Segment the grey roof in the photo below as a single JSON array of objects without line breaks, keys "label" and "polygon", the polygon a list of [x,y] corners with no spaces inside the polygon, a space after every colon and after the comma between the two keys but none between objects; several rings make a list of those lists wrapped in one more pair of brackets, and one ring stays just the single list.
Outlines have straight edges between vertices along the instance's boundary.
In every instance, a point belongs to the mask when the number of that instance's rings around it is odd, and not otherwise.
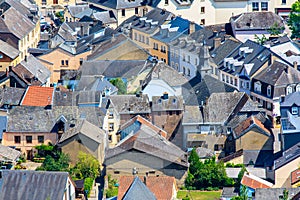
[{"label": "grey roof", "polygon": [[4,130],[6,130],[7,126],[7,117],[5,116],[0,116],[0,141],[2,139],[2,135]]},{"label": "grey roof", "polygon": [[[231,199],[233,197],[238,196],[239,192],[239,191],[240,190],[235,187],[223,187],[222,193],[221,195],[221,199],[223,198],[227,198]],[[227,167],[226,170],[228,169]]]},{"label": "grey roof", "polygon": [[273,166],[273,162],[274,158],[273,151],[271,150],[259,150],[261,151],[253,150],[244,150],[243,153],[244,157],[243,164],[248,165],[252,163],[253,163],[255,167],[261,166],[262,167],[268,167]]},{"label": "grey roof", "polygon": [[106,160],[119,155],[127,151],[134,150],[148,154],[173,163],[186,167],[188,166],[187,158],[187,154],[178,147],[163,137],[155,130],[143,124],[138,131],[134,134],[130,134],[118,143],[114,148],[108,149],[106,155]]},{"label": "grey roof", "polygon": [[79,91],[78,98],[78,102],[79,106],[81,104],[100,104],[102,93],[102,91],[94,91],[89,90],[85,91]]},{"label": "grey roof", "polygon": [[147,113],[151,113],[150,105],[149,101],[148,96],[143,94],[144,95],[142,95],[138,97],[135,95],[113,95],[109,97],[110,103],[111,103],[113,108],[120,114],[132,114]]},{"label": "grey roof", "polygon": [[[272,199],[273,200],[278,200],[282,199],[281,197],[283,196],[283,192],[285,188],[257,188],[255,191],[255,199],[262,200],[268,200]],[[300,188],[287,188],[288,192],[288,199],[290,199],[296,195],[296,194],[300,192]]]},{"label": "grey roof", "polygon": [[152,79],[160,79],[166,82],[170,87],[180,86],[188,82],[188,79],[181,74],[177,73],[179,72],[177,71],[166,64],[162,62],[158,62],[158,63],[153,69],[150,74],[151,78],[149,81]]},{"label": "grey roof", "polygon": [[4,53],[4,54],[12,59],[15,59],[19,54],[20,53],[18,49],[17,49],[5,42],[0,39],[0,52]]},{"label": "grey roof", "polygon": [[164,99],[164,95],[162,96],[152,96],[152,111],[182,111],[184,110],[183,105],[183,100],[182,96],[168,96],[168,98],[166,99]]},{"label": "grey roof", "polygon": [[214,93],[233,92],[237,89],[233,87],[209,75],[205,75],[202,79],[202,81],[199,80],[199,77],[195,77],[185,84],[183,86],[183,96],[185,101],[185,105],[201,105],[201,104],[206,102],[207,98],[212,94]]},{"label": "grey roof", "polygon": [[108,8],[115,9],[122,9],[138,7],[142,6],[142,2],[143,4],[144,0],[142,0],[128,1],[118,0],[89,0],[89,2],[92,2]]},{"label": "grey roof", "polygon": [[262,11],[264,12],[251,12],[245,13],[235,16],[234,16],[230,19],[234,21],[234,28],[237,30],[245,30],[258,29],[262,29],[264,30],[269,28],[275,24],[273,23],[277,23],[279,27],[284,27],[283,20],[281,17],[273,12],[268,12]]},{"label": "grey roof", "polygon": [[264,44],[264,46],[269,46],[271,47],[283,44],[284,43],[289,42],[292,40],[286,35],[282,36],[279,36],[270,40],[266,41]]},{"label": "grey roof", "polygon": [[78,135],[80,138],[80,134],[84,135],[94,141],[98,143],[102,143],[103,140],[105,136],[104,137],[105,133],[104,130],[103,130],[96,126],[84,119],[82,120],[78,120],[75,127],[73,128],[71,128],[63,134],[59,142],[60,143],[61,143],[76,135]]},{"label": "grey roof", "polygon": [[222,62],[225,57],[226,57],[241,44],[241,42],[237,40],[232,37],[224,41],[220,46],[213,50],[210,54],[213,60],[217,65],[221,62]]},{"label": "grey roof", "polygon": [[[82,76],[90,76],[94,77],[96,75],[103,75],[108,78],[116,78],[120,77],[125,78],[132,78],[132,76],[137,76],[145,66],[146,62],[145,60],[102,60],[98,61],[89,61],[83,62],[83,63],[81,67]],[[150,65],[149,63],[147,66]]]},{"label": "grey roof", "polygon": [[197,147],[196,150],[198,156],[200,156],[198,157],[202,159],[205,158],[211,158],[215,155],[213,150],[206,148],[201,147]]},{"label": "grey roof", "polygon": [[18,88],[6,87],[0,89],[0,106],[5,105],[3,104],[10,105],[19,105],[25,91],[26,90],[22,88]]},{"label": "grey roof", "polygon": [[112,11],[104,11],[102,12],[97,12],[93,13],[93,17],[97,20],[99,20],[104,24],[114,23],[118,21],[117,20]]},{"label": "grey roof", "polygon": [[136,20],[132,22],[131,28],[149,34],[153,34],[159,27],[161,25],[167,21],[170,21],[173,15],[171,12],[157,8],[155,8],[149,12],[144,16],[136,19]]},{"label": "grey roof", "polygon": [[129,188],[126,192],[123,198],[121,199],[126,200],[137,200],[141,199],[141,197],[146,200],[156,200],[156,198],[155,196],[149,189],[140,179],[140,178],[136,176],[133,181]]},{"label": "grey roof", "polygon": [[76,92],[66,91],[57,91],[57,88],[54,93],[53,100],[53,105],[56,106],[75,106],[76,104]]},{"label": "grey roof", "polygon": [[31,73],[42,83],[46,83],[48,78],[50,78],[51,73],[48,68],[43,65],[39,60],[32,55],[30,54],[31,55],[27,56],[27,60],[22,60],[20,64],[24,67]]},{"label": "grey roof", "polygon": [[300,106],[300,92],[295,92],[290,94],[286,96],[285,95],[285,100],[279,105],[282,107],[290,107],[295,104],[295,105]]},{"label": "grey roof", "polygon": [[198,105],[193,106],[187,105],[185,105],[185,107],[182,120],[182,124],[195,123],[197,124],[202,122],[203,120],[200,110]]},{"label": "grey roof", "polygon": [[1,170],[0,172],[2,176],[0,180],[0,199],[22,199],[26,200],[39,199],[47,199],[47,198],[60,200],[64,199],[64,193],[67,186],[67,182],[69,175],[67,172],[56,172],[38,171],[16,170]]},{"label": "grey roof", "polygon": [[85,119],[89,122],[98,127],[102,128],[103,126],[103,124],[104,118],[106,114],[106,110],[102,107],[80,107],[78,108],[79,112],[79,118],[81,119]]},{"label": "grey roof", "polygon": [[59,28],[58,33],[57,33],[64,41],[75,42],[77,40],[76,35],[71,34],[73,33],[73,29],[67,24],[69,23],[64,22]]},{"label": "grey roof", "polygon": [[21,154],[21,152],[13,149],[9,147],[5,146],[1,144],[0,145],[0,161],[9,161],[13,162],[17,161],[17,160]]},{"label": "grey roof", "polygon": [[[38,19],[38,17],[30,13],[29,9],[24,6],[20,1],[7,0],[4,2],[2,1],[0,5],[0,9],[4,9],[4,12],[0,20],[0,32],[5,33],[9,32],[16,36],[18,39],[22,39],[33,30]],[[33,16],[32,20],[28,17]]]},{"label": "grey roof", "polygon": [[281,157],[280,157],[274,161],[274,169],[276,170],[281,167],[287,164],[296,159],[300,156],[300,143],[298,143],[283,152]]},{"label": "grey roof", "polygon": [[[232,92],[230,93],[214,93],[209,97],[205,107],[206,112],[205,121],[207,121],[213,123],[225,123],[232,115],[233,114],[237,114],[233,111],[237,112],[236,109],[238,107],[245,104],[248,99],[249,99],[245,93],[241,92]],[[221,108],[222,112],[219,112]]]},{"label": "grey roof", "polygon": [[68,4],[67,9],[72,17],[76,17],[76,14],[77,16],[80,12],[81,13],[86,10],[89,9],[89,5],[69,5]]},{"label": "grey roof", "polygon": [[107,90],[105,89],[109,89],[111,94],[114,94],[119,90],[107,80],[101,77],[97,76],[93,77],[87,76],[81,76],[81,77],[76,88],[76,90],[81,91],[79,90],[84,90],[99,91],[104,92]]},{"label": "grey roof", "polygon": [[47,110],[42,107],[21,106],[17,106],[10,110],[8,114],[7,132],[45,132],[50,133],[52,130],[56,122],[58,122],[63,115],[67,121],[66,129],[68,124],[74,124],[76,119],[78,119],[78,110],[77,106],[54,106],[51,110]]}]

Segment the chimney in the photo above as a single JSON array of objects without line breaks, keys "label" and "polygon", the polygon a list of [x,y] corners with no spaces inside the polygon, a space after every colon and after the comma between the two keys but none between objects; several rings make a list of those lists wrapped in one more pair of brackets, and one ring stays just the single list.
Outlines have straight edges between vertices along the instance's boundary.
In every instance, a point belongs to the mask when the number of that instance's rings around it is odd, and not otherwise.
[{"label": "chimney", "polygon": [[294,61],[293,64],[294,69],[298,70],[298,65],[297,61]]},{"label": "chimney", "polygon": [[26,63],[27,61],[27,55],[25,55],[24,60]]},{"label": "chimney", "polygon": [[196,32],[195,31],[195,22],[191,21],[189,27],[189,34]]},{"label": "chimney", "polygon": [[218,36],[218,32],[219,31],[215,30],[213,32],[213,37],[214,37]]},{"label": "chimney", "polygon": [[83,25],[81,25],[80,28],[80,36],[83,37],[84,35]]},{"label": "chimney", "polygon": [[168,93],[166,92],[164,92],[162,98],[162,99],[167,100],[168,98]]},{"label": "chimney", "polygon": [[221,44],[221,38],[214,38],[214,49],[218,48]]}]

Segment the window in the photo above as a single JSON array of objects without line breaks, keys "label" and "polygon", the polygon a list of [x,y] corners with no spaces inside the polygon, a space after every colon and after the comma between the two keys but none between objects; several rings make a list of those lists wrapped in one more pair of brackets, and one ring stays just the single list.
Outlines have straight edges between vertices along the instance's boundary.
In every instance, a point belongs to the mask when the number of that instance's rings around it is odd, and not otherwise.
[{"label": "window", "polygon": [[226,75],[222,74],[222,81],[225,82],[225,76]]},{"label": "window", "polygon": [[175,68],[178,72],[179,70],[179,66],[177,62],[175,65]]},{"label": "window", "polygon": [[191,72],[189,68],[188,71],[187,75],[190,76],[191,74]]},{"label": "window", "polygon": [[259,11],[259,3],[257,2],[252,2],[252,11]]},{"label": "window", "polygon": [[171,61],[171,67],[174,68],[174,63],[175,62]]},{"label": "window", "polygon": [[201,10],[200,12],[203,13],[201,14],[205,13],[205,7],[201,7],[200,11]]},{"label": "window", "polygon": [[293,115],[297,115],[298,113],[298,107],[292,107],[292,113]]},{"label": "window", "polygon": [[293,91],[293,90],[291,86],[288,86],[287,89],[287,95],[292,93]]},{"label": "window", "polygon": [[246,82],[246,89],[250,89],[250,85],[249,82]]},{"label": "window", "polygon": [[234,85],[237,86],[237,78],[235,78],[234,81]]},{"label": "window", "polygon": [[26,136],[26,143],[32,143],[32,136]]},{"label": "window", "polygon": [[267,106],[268,111],[269,110],[272,110],[272,104],[270,102],[266,102]]},{"label": "window", "polygon": [[299,83],[296,87],[296,92],[300,92],[300,85]]},{"label": "window", "polygon": [[158,44],[157,43],[153,43],[153,49],[158,50]]},{"label": "window", "polygon": [[169,4],[169,0],[165,0],[165,5],[168,5]]},{"label": "window", "polygon": [[14,142],[19,144],[20,142],[21,144],[21,136],[14,136]]},{"label": "window", "polygon": [[173,57],[178,58],[178,50],[175,50],[175,56]]},{"label": "window", "polygon": [[187,62],[190,63],[190,56],[188,54],[187,58]]},{"label": "window", "polygon": [[182,54],[182,60],[185,61],[185,54]]},{"label": "window", "polygon": [[0,54],[0,59],[4,58],[3,57],[3,54]]},{"label": "window", "polygon": [[184,67],[183,67],[183,72],[184,76],[186,72],[186,68]]},{"label": "window", "polygon": [[124,18],[125,14],[125,9],[122,9],[122,15]]},{"label": "window", "polygon": [[261,2],[261,10],[264,11],[268,11],[268,2]]},{"label": "window", "polygon": [[68,67],[69,62],[68,64],[68,60],[65,60],[65,63]]},{"label": "window", "polygon": [[261,91],[261,83],[259,82],[255,82],[254,85],[254,91],[260,93]]},{"label": "window", "polygon": [[134,33],[134,40],[138,41],[137,40],[137,33]]},{"label": "window", "polygon": [[286,0],[282,0],[282,4],[285,5],[286,4]]},{"label": "window", "polygon": [[58,4],[58,0],[53,0],[53,4]]},{"label": "window", "polygon": [[270,84],[267,88],[267,96],[270,97],[271,95],[271,88]]},{"label": "window", "polygon": [[233,79],[234,78],[230,77],[230,84],[234,85],[233,84]]},{"label": "window", "polygon": [[166,53],[166,47],[162,45],[161,48],[161,52]]},{"label": "window", "polygon": [[229,77],[230,76],[226,75],[226,82],[229,83]]},{"label": "window", "polygon": [[109,123],[109,131],[114,131],[114,123]]},{"label": "window", "polygon": [[61,60],[61,65],[64,65],[64,60]]},{"label": "window", "polygon": [[149,45],[149,37],[146,37],[146,44]]},{"label": "window", "polygon": [[205,25],[205,19],[201,19],[200,23],[201,25]]},{"label": "window", "polygon": [[198,59],[196,57],[195,59],[195,65],[199,64],[198,63]]},{"label": "window", "polygon": [[38,143],[44,143],[44,136],[38,136]]},{"label": "window", "polygon": [[135,8],[135,14],[138,14],[138,8]]}]

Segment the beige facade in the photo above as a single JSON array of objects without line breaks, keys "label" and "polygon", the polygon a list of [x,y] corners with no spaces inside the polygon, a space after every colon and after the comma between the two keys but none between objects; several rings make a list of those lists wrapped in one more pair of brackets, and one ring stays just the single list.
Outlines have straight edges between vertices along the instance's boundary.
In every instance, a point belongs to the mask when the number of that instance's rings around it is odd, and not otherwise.
[{"label": "beige facade", "polygon": [[298,157],[298,158],[275,170],[275,183],[273,187],[276,188],[291,188],[291,172],[299,168],[300,164],[300,157]]},{"label": "beige facade", "polygon": [[68,52],[67,52],[60,48],[58,48],[46,54],[42,55],[38,57],[42,64],[44,64],[51,72],[50,82],[53,83],[57,83],[58,80],[60,80],[61,72],[61,70],[78,70],[83,60],[86,60],[87,56],[92,52],[88,51],[81,54],[74,55]]},{"label": "beige facade", "polygon": [[151,55],[157,57],[157,59],[162,61],[166,63],[169,63],[168,56],[168,45],[160,41],[156,40],[152,38],[150,40],[150,46],[153,48],[149,48],[150,52]]},{"label": "beige facade", "polygon": [[40,7],[45,8],[45,9],[50,7],[58,9],[62,9],[65,6],[70,5],[74,5],[76,4],[76,0],[35,0],[36,4]]},{"label": "beige facade", "polygon": [[9,67],[10,66],[16,66],[19,62],[20,64],[20,58],[19,56],[14,59],[9,58],[9,57],[4,54],[3,55],[0,51],[0,53],[2,56],[2,58],[0,58],[0,71],[6,71]]},{"label": "beige facade", "polygon": [[132,40],[137,44],[143,48],[147,51],[150,52],[152,47],[154,46],[150,44],[153,44],[151,36],[155,34],[157,31],[155,32],[151,35],[148,34],[135,29],[132,29]]},{"label": "beige facade", "polygon": [[236,142],[236,151],[243,149],[244,150],[273,150],[273,139],[270,137],[264,134],[256,127],[254,127],[248,132],[237,139],[236,138],[235,144]]},{"label": "beige facade", "polygon": [[56,133],[39,133],[33,132],[35,133],[11,132],[3,132],[2,144],[6,146],[15,146],[17,150],[21,151],[21,152],[27,156],[27,158],[32,158],[33,155],[38,151],[33,148],[38,145],[51,143],[54,144],[56,143],[58,138]]}]

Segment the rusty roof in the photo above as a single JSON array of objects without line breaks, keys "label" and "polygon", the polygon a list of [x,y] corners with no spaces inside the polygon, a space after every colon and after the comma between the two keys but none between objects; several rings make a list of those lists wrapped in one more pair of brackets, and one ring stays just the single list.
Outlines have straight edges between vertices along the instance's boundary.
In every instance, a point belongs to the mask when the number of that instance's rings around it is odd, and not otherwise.
[{"label": "rusty roof", "polygon": [[45,106],[52,105],[53,96],[54,88],[49,87],[33,86],[29,86],[27,89],[25,94],[21,103],[21,105],[26,106]]}]

